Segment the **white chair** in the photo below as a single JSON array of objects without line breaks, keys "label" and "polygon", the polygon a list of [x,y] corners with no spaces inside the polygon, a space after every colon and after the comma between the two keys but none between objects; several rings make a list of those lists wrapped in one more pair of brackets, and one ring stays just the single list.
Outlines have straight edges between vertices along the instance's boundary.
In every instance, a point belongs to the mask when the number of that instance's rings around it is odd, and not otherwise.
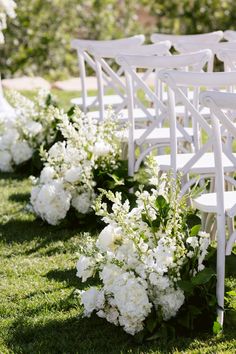
[{"label": "white chair", "polygon": [[[132,176],[139,168],[142,161],[149,152],[157,147],[169,145],[171,137],[169,128],[163,126],[164,120],[168,120],[168,108],[163,101],[160,95],[163,92],[158,90],[159,85],[158,76],[159,69],[166,68],[179,69],[183,70],[186,69],[200,71],[208,61],[211,53],[207,50],[190,54],[160,57],[154,56],[123,55],[117,58],[117,62],[122,66],[126,74],[126,83],[128,98],[129,124],[128,141],[128,151],[129,173]],[[153,105],[155,112],[154,117],[147,113],[149,120],[149,124],[146,129],[140,130],[136,130],[135,109],[135,105],[138,101],[138,97],[136,93],[139,88],[146,96],[148,101]],[[193,137],[192,129],[181,124],[176,123],[175,128],[175,135],[177,141],[192,143]],[[146,83],[144,79],[137,74],[137,69],[147,70],[147,72],[154,71],[154,76],[153,89]],[[186,122],[186,111],[181,107],[177,107],[178,113]],[[141,153],[136,160],[135,153],[136,147],[140,147]],[[145,112],[147,111],[145,106]]]},{"label": "white chair", "polygon": [[216,53],[217,58],[224,63],[224,71],[236,71],[236,42],[231,42],[227,43],[232,45],[232,48],[219,48],[219,49]]},{"label": "white chair", "polygon": [[[213,90],[221,90],[236,84],[236,72],[226,73],[200,73],[190,72],[170,71],[162,70],[159,74],[160,79],[168,85],[169,103],[170,133],[171,137],[170,154],[162,155],[155,157],[161,171],[173,170],[175,176],[179,171],[183,176],[183,186],[182,193],[185,193],[192,184],[196,182],[200,178],[210,177],[214,172],[214,161],[212,148],[214,137],[212,134],[211,126],[202,112],[202,108],[199,104],[199,93],[201,88],[207,88]],[[176,136],[176,128],[178,112],[176,112],[175,97],[180,98],[191,116],[193,129],[194,139],[193,143],[194,151],[190,153],[180,153],[178,144],[178,140]],[[224,152],[222,157],[224,170],[230,173],[234,171],[234,164],[231,160],[232,155],[228,153],[228,145],[226,141],[222,148]],[[194,99],[192,103],[188,97],[185,90],[189,87],[194,87]],[[204,134],[200,134],[203,130]],[[189,181],[189,176],[191,177]]]},{"label": "white chair", "polygon": [[219,43],[211,42],[204,42],[204,40],[201,44],[201,42],[197,43],[193,42],[182,42],[174,44],[174,49],[180,53],[187,53],[199,50],[207,49],[211,50],[212,54],[212,57],[207,69],[208,72],[212,72],[214,68],[214,63],[215,55],[219,58],[217,54],[222,51],[227,50],[236,50],[236,42],[223,42]]},{"label": "white chair", "polygon": [[[86,65],[96,73],[96,65],[93,59],[86,50],[91,46],[96,47],[113,47],[121,49],[127,47],[136,47],[140,45],[144,42],[145,38],[142,34],[128,38],[121,39],[101,41],[91,40],[73,39],[71,43],[72,48],[77,50],[78,60],[80,74],[81,84],[81,97],[72,99],[70,103],[80,106],[83,111],[86,112],[92,108],[97,108],[98,104],[98,100],[97,96],[89,96],[86,81]],[[122,98],[118,95],[107,95],[104,99],[105,104],[109,106],[112,102],[114,105],[122,103]],[[104,79],[109,87],[109,78],[104,76]]]},{"label": "white chair", "polygon": [[176,44],[187,43],[216,43],[223,39],[223,32],[221,31],[216,31],[207,33],[202,34],[184,35],[165,34],[159,33],[155,33],[151,35],[151,41],[154,43],[158,43],[156,42],[167,40],[171,41],[172,45],[175,46]]},{"label": "white chair", "polygon": [[223,36],[225,40],[230,41],[236,41],[236,31],[232,30],[226,30],[228,31],[224,31]]},{"label": "white chair", "polygon": [[[230,255],[232,250],[233,245],[236,241],[236,232],[232,232],[229,236],[228,240],[226,242],[226,217],[233,218],[236,216],[236,190],[226,191],[224,186],[230,183],[236,188],[236,182],[234,178],[225,175],[223,158],[224,144],[222,141],[226,131],[236,139],[236,128],[228,114],[229,112],[236,111],[236,94],[232,93],[208,92],[204,92],[200,94],[201,104],[210,108],[211,113],[212,129],[214,153],[214,159],[215,189],[215,193],[206,193],[202,195],[194,200],[194,206],[201,211],[206,212],[215,213],[217,218],[217,284],[218,320],[222,326],[223,324],[224,308],[224,291],[225,269],[225,256]],[[232,150],[228,150],[228,157],[230,157],[233,164],[233,169],[236,173],[236,161],[235,154],[232,153]]]},{"label": "white chair", "polygon": [[[158,56],[167,55],[171,55],[169,51],[171,44],[168,40],[157,44],[137,46],[137,47],[118,48],[114,47],[89,47],[88,49],[89,53],[93,55],[94,60],[96,64],[96,74],[98,82],[99,111],[99,117],[97,117],[97,112],[91,112],[91,115],[95,118],[104,119],[105,115],[105,94],[104,96],[105,87],[104,76],[110,79],[109,85],[123,100],[120,105],[113,107],[116,114],[119,114],[120,118],[124,120],[128,120],[127,99],[126,88],[123,68],[119,66],[115,71],[110,64],[109,61],[110,59],[114,65],[115,58],[122,53],[133,55]],[[147,111],[138,99],[137,104],[142,107],[135,110],[135,116],[141,120],[146,117]],[[150,72],[146,72],[145,76],[146,81],[149,78]],[[149,109],[150,114],[154,115],[154,109],[152,114]]]}]

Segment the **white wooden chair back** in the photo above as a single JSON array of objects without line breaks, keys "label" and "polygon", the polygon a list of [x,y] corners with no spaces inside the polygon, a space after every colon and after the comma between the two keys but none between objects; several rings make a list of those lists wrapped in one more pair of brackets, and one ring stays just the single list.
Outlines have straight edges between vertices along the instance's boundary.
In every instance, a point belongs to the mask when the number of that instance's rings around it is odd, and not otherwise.
[{"label": "white wooden chair back", "polygon": [[[136,104],[145,111],[150,123],[144,133],[140,137],[136,143],[140,146],[145,143],[145,140],[154,129],[162,126],[163,120],[168,118],[168,108],[162,100],[160,96],[158,75],[159,69],[168,68],[183,70],[191,70],[201,71],[201,70],[210,58],[210,54],[208,50],[200,52],[182,55],[168,56],[151,56],[129,55],[122,55],[117,58],[117,62],[122,66],[125,71],[126,77],[126,86],[128,97],[129,127],[129,174],[132,175],[134,170],[138,170],[141,162],[153,147],[148,148],[142,152],[135,163],[134,129],[135,131],[135,116],[134,112]],[[155,109],[155,116],[150,116],[146,108],[136,94],[137,90],[141,90]],[[146,75],[145,71],[142,78],[136,71],[141,69],[146,70],[150,75],[150,71],[154,71],[154,75],[153,88],[145,82]],[[176,125],[176,129],[179,129],[187,141],[191,142],[191,139],[181,125]]]},{"label": "white wooden chair back", "polygon": [[175,46],[178,42],[178,44],[183,43],[208,43],[208,42],[212,43],[216,43],[220,41],[223,37],[223,32],[221,31],[216,31],[207,33],[202,34],[184,35],[165,34],[159,33],[155,33],[151,35],[151,41],[154,43],[165,40],[167,40],[171,41],[172,45]]},{"label": "white wooden chair back", "polygon": [[217,52],[216,54],[218,59],[224,63],[224,70],[227,71],[236,71],[236,42],[229,42],[229,44],[233,45],[232,48],[220,48]]},{"label": "white wooden chair back", "polygon": [[[178,147],[176,135],[176,127],[177,117],[175,101],[176,96],[182,101],[192,118],[192,123],[194,131],[194,146],[195,150],[193,155],[181,169],[182,174],[185,175],[189,174],[191,170],[196,163],[206,153],[213,150],[212,149],[214,138],[211,127],[207,119],[202,115],[201,110],[202,107],[199,104],[199,93],[201,88],[206,88],[212,90],[223,90],[226,88],[236,84],[236,72],[226,73],[206,73],[186,72],[162,70],[159,74],[160,79],[167,84],[169,97],[169,111],[171,135],[171,154],[171,167],[175,175],[177,172],[177,161]],[[233,164],[236,162],[236,158],[232,155],[232,151],[226,142],[223,146],[223,151]],[[186,94],[186,88],[190,87],[194,87],[194,99],[192,103]],[[204,142],[202,137],[201,131],[205,131]]]},{"label": "white wooden chair back", "polygon": [[71,42],[71,47],[77,51],[78,60],[80,75],[81,82],[82,106],[83,111],[86,112],[89,106],[94,108],[97,104],[97,100],[96,97],[91,105],[88,104],[88,91],[86,83],[86,63],[96,74],[96,65],[93,59],[88,52],[88,48],[92,46],[95,47],[110,47],[123,48],[126,46],[132,47],[136,47],[142,44],[145,39],[144,35],[137,35],[132,37],[114,40],[109,40],[101,41],[93,40],[73,39]]},{"label": "white wooden chair back", "polygon": [[[92,54],[96,64],[96,71],[98,86],[99,107],[100,111],[100,119],[104,119],[105,115],[104,93],[105,81],[104,79],[109,82],[109,87],[113,89],[116,94],[120,95],[123,101],[122,104],[115,108],[115,112],[118,113],[127,106],[126,90],[126,86],[122,76],[124,72],[121,66],[116,72],[110,65],[114,62],[116,57],[123,53],[131,55],[143,55],[147,56],[158,55],[171,55],[169,51],[171,45],[169,41],[165,41],[157,44],[137,46],[135,48],[131,46],[127,47],[120,48],[112,47],[90,47],[88,50],[90,54]],[[146,73],[146,78],[148,77],[148,73]]]},{"label": "white wooden chair back", "polygon": [[236,41],[236,31],[232,30],[226,30],[225,32],[224,30],[223,37],[224,39],[228,41]]},{"label": "white wooden chair back", "polygon": [[204,42],[204,40],[201,44],[201,42],[197,43],[193,42],[184,42],[176,43],[174,46],[175,50],[179,52],[180,53],[187,53],[199,50],[207,49],[211,50],[212,54],[212,57],[207,69],[208,72],[212,72],[214,68],[214,61],[215,55],[219,52],[223,50],[236,50],[236,42],[223,42],[219,43],[211,42]]}]

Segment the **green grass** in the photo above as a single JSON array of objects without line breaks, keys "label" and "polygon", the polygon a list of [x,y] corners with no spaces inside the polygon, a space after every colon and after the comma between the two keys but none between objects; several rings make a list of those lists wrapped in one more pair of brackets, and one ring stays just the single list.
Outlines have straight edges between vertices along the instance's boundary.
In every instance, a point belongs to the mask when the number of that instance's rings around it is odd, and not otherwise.
[{"label": "green grass", "polygon": [[[31,185],[27,177],[16,174],[0,174],[0,194],[1,198],[0,207],[0,354],[7,354],[42,354],[68,354],[77,353],[81,354],[126,353],[144,354],[163,353],[235,353],[236,348],[235,323],[233,319],[235,312],[230,316],[226,314],[226,322],[224,333],[219,336],[213,336],[210,329],[208,334],[196,334],[192,338],[180,337],[167,343],[161,342],[156,342],[137,344],[132,337],[124,333],[122,329],[114,326],[95,316],[88,319],[81,316],[81,308],[74,289],[85,289],[88,284],[83,284],[76,276],[75,268],[78,249],[84,238],[84,232],[88,230],[80,224],[71,226],[55,227],[47,225],[28,212],[26,207],[29,200]],[[60,103],[64,106],[69,105],[69,99],[75,95],[70,92],[61,94]],[[227,281],[231,289],[236,288],[236,279],[231,278]]]},{"label": "green grass", "polygon": [[[79,224],[72,227],[50,227],[26,211],[31,186],[29,180],[18,175],[0,174],[0,193],[1,197],[0,212],[0,261],[0,292],[1,296],[0,309],[0,353],[92,353],[208,353],[234,353],[236,347],[235,328],[232,322],[227,321],[224,334],[218,337],[208,334],[198,335],[194,338],[179,338],[168,343],[151,343],[139,345],[135,343],[132,337],[127,335],[120,329],[95,316],[89,319],[80,317],[81,309],[74,292],[75,289],[83,289],[87,287],[75,276],[75,267],[78,248],[84,237],[84,230]],[[232,278],[229,282],[231,288],[236,287],[236,280]]]}]

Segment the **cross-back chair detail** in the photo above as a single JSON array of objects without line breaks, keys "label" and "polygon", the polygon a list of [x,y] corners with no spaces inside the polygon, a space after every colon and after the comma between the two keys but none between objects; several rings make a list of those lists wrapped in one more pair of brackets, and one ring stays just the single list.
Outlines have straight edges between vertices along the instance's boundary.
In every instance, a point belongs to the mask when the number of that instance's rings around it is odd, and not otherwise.
[{"label": "cross-back chair detail", "polygon": [[[115,112],[118,113],[127,106],[126,89],[126,85],[124,81],[122,76],[124,72],[122,66],[119,67],[118,71],[116,71],[110,66],[109,59],[114,61],[116,57],[122,53],[133,55],[143,55],[147,56],[154,55],[171,55],[169,51],[171,45],[169,41],[165,41],[157,44],[149,45],[144,45],[134,48],[130,47],[121,49],[112,47],[108,48],[103,48],[99,47],[95,48],[90,47],[89,52],[93,55],[96,65],[98,84],[99,99],[100,115],[100,119],[104,119],[105,114],[104,93],[104,76],[107,76],[110,80],[110,85],[113,89],[116,92],[122,97],[123,101],[121,104],[114,108]],[[144,111],[146,115],[150,117],[151,114],[140,101],[136,100],[136,104]],[[145,72],[145,78],[146,80],[151,72]]]},{"label": "cross-back chair detail", "polygon": [[[236,73],[196,73],[192,72],[168,71],[163,70],[159,73],[160,79],[166,83],[168,87],[169,99],[169,110],[171,137],[170,155],[159,156],[155,157],[162,170],[172,169],[174,173],[181,172],[183,176],[195,175],[202,176],[214,173],[214,165],[212,149],[214,138],[211,127],[208,121],[201,112],[199,104],[199,93],[201,86],[212,90],[223,89],[236,83]],[[191,115],[194,139],[194,152],[186,154],[179,153],[178,144],[176,137],[176,115],[175,96],[177,95]],[[233,171],[236,157],[230,152],[227,141],[223,145],[223,161],[225,171],[229,172]],[[185,89],[190,86],[194,87],[194,91],[195,97],[192,103],[185,93]],[[182,187],[184,192],[190,185],[189,183]],[[205,132],[205,142],[202,138],[201,131]]]},{"label": "cross-back chair detail", "polygon": [[[150,57],[146,56],[123,55],[116,59],[120,65],[121,64],[125,71],[126,75],[126,82],[128,97],[129,123],[129,174],[132,175],[136,171],[137,171],[144,157],[155,147],[161,144],[165,146],[170,144],[170,135],[169,128],[162,128],[163,119],[168,119],[169,108],[162,100],[155,89],[152,89],[137,73],[137,69],[151,70],[155,72],[155,81],[153,87],[157,82],[157,76],[160,69],[165,68],[179,69],[186,70],[187,67],[199,71],[202,69],[209,59],[210,55],[209,51],[207,50],[196,53],[163,57],[151,56]],[[155,116],[151,117],[149,125],[140,137],[135,141],[134,137],[135,125],[135,117],[134,113],[135,101],[135,92],[137,89],[141,89],[153,104],[155,108]],[[177,123],[175,132],[177,141],[180,140],[192,143],[192,129],[184,127],[180,124]],[[139,158],[135,161],[135,146],[142,146],[154,131],[156,133],[151,145],[148,149],[146,149],[140,154]],[[161,133],[166,132],[167,134],[163,140]],[[179,114],[185,115],[185,112],[179,112]]]},{"label": "cross-back chair detail", "polygon": [[[83,111],[86,112],[91,108],[96,108],[98,104],[98,100],[97,96],[88,96],[88,91],[86,81],[86,64],[96,73],[96,64],[93,58],[88,52],[88,48],[92,46],[95,47],[110,47],[123,48],[127,46],[131,47],[135,47],[139,46],[144,42],[145,38],[143,35],[137,35],[132,37],[114,40],[101,41],[91,40],[73,39],[71,43],[72,48],[77,50],[79,69],[80,72],[81,88],[82,97],[73,99],[71,101],[73,104],[81,106]],[[109,97],[105,103],[110,104],[111,99],[114,104],[120,104],[123,100],[118,96],[113,96],[114,97]],[[104,74],[104,80],[109,86],[109,80]]]},{"label": "cross-back chair detail", "polygon": [[[236,139],[236,127],[234,123],[231,119],[232,112],[236,113],[236,94],[232,93],[212,92],[205,92],[200,94],[200,100],[202,105],[210,108],[211,116],[213,142],[214,160],[215,168],[214,172],[215,176],[215,192],[201,195],[201,196],[195,199],[194,203],[196,207],[202,211],[215,213],[217,222],[217,298],[218,306],[217,310],[218,314],[218,320],[223,326],[224,308],[224,294],[225,272],[225,256],[230,255],[232,251],[232,248],[236,241],[236,232],[229,229],[229,236],[227,241],[226,234],[226,217],[234,218],[236,214],[236,191],[234,190],[227,191],[225,187],[230,181],[235,189],[236,187],[236,183],[235,179],[226,175],[224,169],[223,157],[224,147],[224,136],[226,131]],[[236,161],[234,161],[234,172],[236,172]]]}]

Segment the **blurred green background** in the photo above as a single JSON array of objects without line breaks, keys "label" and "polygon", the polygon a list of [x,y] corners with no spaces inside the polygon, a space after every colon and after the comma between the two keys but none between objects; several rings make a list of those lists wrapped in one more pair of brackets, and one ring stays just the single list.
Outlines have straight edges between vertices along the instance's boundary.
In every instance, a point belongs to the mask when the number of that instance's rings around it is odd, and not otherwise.
[{"label": "blurred green background", "polygon": [[181,34],[201,33],[216,30],[236,29],[236,0],[165,0],[159,1],[147,0],[24,0],[17,0],[17,18],[8,22],[8,28],[5,32],[6,43],[1,47],[0,64],[1,73],[3,78],[25,75],[40,75],[51,80],[64,79],[78,74],[76,53],[70,49],[70,40],[74,37],[88,39],[112,39],[124,37],[140,33],[146,34],[148,39],[150,34],[154,32]]}]

